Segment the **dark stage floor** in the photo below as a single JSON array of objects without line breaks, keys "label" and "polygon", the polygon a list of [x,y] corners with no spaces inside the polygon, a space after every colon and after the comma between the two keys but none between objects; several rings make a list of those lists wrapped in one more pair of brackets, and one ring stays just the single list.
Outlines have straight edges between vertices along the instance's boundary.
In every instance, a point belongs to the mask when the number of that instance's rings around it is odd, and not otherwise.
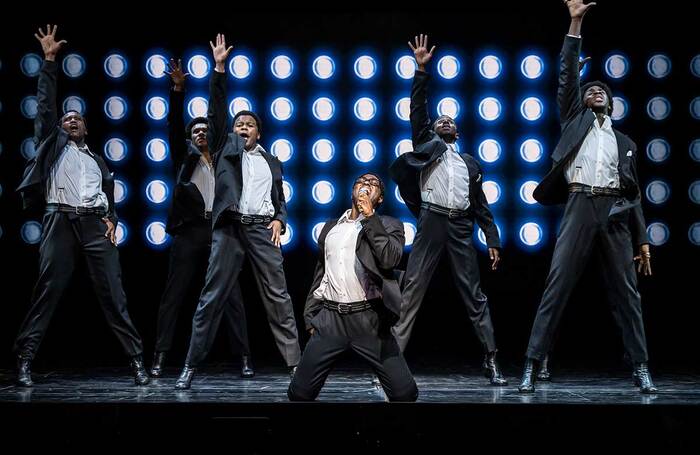
[{"label": "dark stage floor", "polygon": [[137,438],[144,447],[182,447],[228,443],[239,452],[273,452],[291,444],[301,449],[341,452],[364,449],[392,452],[401,448],[451,447],[458,442],[466,449],[472,446],[516,447],[539,440],[553,450],[552,444],[573,444],[577,447],[618,446],[622,448],[660,446],[686,448],[697,444],[695,432],[700,426],[700,374],[658,374],[654,377],[660,393],[641,396],[628,375],[554,371],[554,382],[539,383],[536,394],[524,395],[516,392],[518,378],[510,374],[508,387],[491,387],[476,369],[430,369],[414,371],[421,392],[418,404],[385,404],[382,391],[372,386],[368,370],[347,368],[338,370],[330,377],[317,403],[288,403],[285,393],[290,377],[281,369],[260,368],[253,380],[242,380],[233,367],[211,366],[197,375],[191,391],[177,392],[173,388],[178,370],[172,369],[146,387],[135,387],[126,369],[93,369],[82,371],[37,371],[34,375],[36,386],[29,390],[13,386],[13,371],[0,370],[0,416],[9,433],[31,437],[41,433],[53,444],[87,448],[98,442],[128,446]]}]

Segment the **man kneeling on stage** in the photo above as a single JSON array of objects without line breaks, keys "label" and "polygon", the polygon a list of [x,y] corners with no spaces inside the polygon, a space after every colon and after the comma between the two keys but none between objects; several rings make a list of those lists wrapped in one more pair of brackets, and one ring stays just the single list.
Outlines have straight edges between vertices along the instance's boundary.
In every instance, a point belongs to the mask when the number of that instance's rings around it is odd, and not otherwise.
[{"label": "man kneeling on stage", "polygon": [[352,206],[337,220],[325,223],[318,238],[319,258],[304,313],[306,327],[311,336],[288,390],[288,398],[293,401],[312,401],[317,397],[336,360],[347,350],[351,349],[369,362],[379,379],[389,401],[416,401],[418,393],[417,386],[395,339],[390,330],[400,314],[401,295],[393,270],[401,260],[404,244],[403,224],[395,218],[376,215],[374,210],[383,202],[384,184],[378,176],[368,173],[359,177],[354,183],[352,191]]}]

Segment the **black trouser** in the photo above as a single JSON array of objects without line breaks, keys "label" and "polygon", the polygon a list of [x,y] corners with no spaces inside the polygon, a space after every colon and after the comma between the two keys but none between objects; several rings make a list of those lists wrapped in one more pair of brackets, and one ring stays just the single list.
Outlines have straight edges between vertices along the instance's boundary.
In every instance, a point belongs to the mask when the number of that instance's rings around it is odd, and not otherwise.
[{"label": "black trouser", "polygon": [[342,315],[337,312],[323,308],[311,321],[314,332],[305,349],[300,363],[289,386],[288,393],[289,399],[295,401],[312,401],[317,397],[338,357],[346,351],[350,349],[369,362],[380,381],[388,399],[392,401],[416,401],[418,394],[417,386],[395,339],[390,330],[374,310],[367,310],[356,313]]},{"label": "black trouser", "polygon": [[126,297],[121,282],[121,272],[118,249],[105,237],[106,225],[97,215],[81,216],[59,212],[49,212],[44,215],[42,237],[39,252],[39,276],[33,292],[30,309],[22,324],[14,349],[18,356],[33,359],[46,331],[55,309],[74,271],[76,261],[81,255],[85,258],[91,281],[97,297],[109,325],[117,337],[127,355],[131,357],[142,354],[142,341],[128,314]]},{"label": "black trouser", "polygon": [[[437,214],[422,208],[418,220],[417,231],[407,265],[402,294],[402,305],[400,319],[392,329],[403,352],[409,340],[417,314],[434,271],[441,257],[446,249],[457,291],[467,309],[471,321],[478,338],[487,352],[496,351],[494,330],[490,315],[487,297],[483,293],[480,287],[480,278],[476,251],[472,243],[473,223],[468,217],[449,218],[445,215]],[[435,298],[433,304],[443,304],[444,300]]]},{"label": "black trouser", "polygon": [[266,224],[256,224],[244,225],[237,222],[228,222],[214,228],[212,236],[212,244],[205,284],[192,322],[192,333],[187,360],[187,364],[194,367],[203,361],[210,349],[220,322],[223,310],[230,298],[236,284],[246,255],[250,258],[255,280],[278,348],[288,367],[297,365],[301,356],[296,325],[292,303],[287,291],[281,250],[271,242],[271,230],[266,229]]},{"label": "black trouser", "polygon": [[[201,291],[206,273],[211,247],[211,221],[202,218],[193,221],[179,228],[174,235],[170,250],[168,279],[160,304],[158,314],[156,351],[169,351],[172,345],[178,314],[190,292],[193,288]],[[246,315],[240,287],[237,280],[232,293],[224,308],[223,315],[228,329],[232,352],[244,355],[250,355],[250,350],[247,329]]]},{"label": "black trouser", "polygon": [[570,193],[555,247],[545,290],[534,321],[526,356],[541,361],[551,348],[552,340],[564,309],[577,282],[594,252],[603,276],[615,319],[622,332],[624,347],[633,362],[644,362],[648,360],[645,334],[642,317],[641,298],[637,288],[637,279],[634,261],[634,247],[629,227],[630,212],[626,211],[610,216],[610,210],[616,201],[616,197],[606,196],[592,197],[584,193]]}]

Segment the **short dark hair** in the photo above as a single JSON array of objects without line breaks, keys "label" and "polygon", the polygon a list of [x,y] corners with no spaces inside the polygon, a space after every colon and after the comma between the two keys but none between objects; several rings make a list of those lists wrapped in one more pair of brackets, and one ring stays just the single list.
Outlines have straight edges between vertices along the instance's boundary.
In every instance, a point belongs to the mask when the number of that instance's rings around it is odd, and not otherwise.
[{"label": "short dark hair", "polygon": [[235,114],[233,118],[233,124],[234,126],[236,121],[240,116],[247,115],[253,117],[256,123],[259,135],[262,131],[262,123],[260,117],[255,113],[251,111],[247,110],[242,110]]},{"label": "short dark hair", "polygon": [[185,131],[186,135],[186,139],[191,139],[192,130],[196,124],[198,124],[203,123],[208,125],[208,119],[204,117],[194,117],[186,126]]},{"label": "short dark hair", "polygon": [[602,88],[606,92],[608,99],[608,104],[607,113],[608,115],[612,114],[613,108],[613,96],[612,91],[608,85],[601,81],[592,81],[585,84],[581,86],[581,91],[582,101],[585,97],[585,94],[588,89],[593,86],[598,86]]}]

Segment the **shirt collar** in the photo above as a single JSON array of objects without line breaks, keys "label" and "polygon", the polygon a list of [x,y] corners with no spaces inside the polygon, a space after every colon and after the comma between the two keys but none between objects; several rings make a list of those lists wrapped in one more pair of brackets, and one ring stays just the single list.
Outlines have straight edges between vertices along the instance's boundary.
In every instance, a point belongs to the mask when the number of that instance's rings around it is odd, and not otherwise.
[{"label": "shirt collar", "polygon": [[352,212],[352,209],[347,209],[344,213],[339,219],[337,224],[346,223],[356,223],[364,219],[364,217],[361,213],[354,221],[349,218]]},{"label": "shirt collar", "polygon": [[265,151],[263,147],[259,144],[256,144],[255,148],[249,151],[247,150],[245,150],[246,153],[250,155],[260,155]]},{"label": "shirt collar", "polygon": [[82,146],[78,146],[77,143],[71,140],[69,140],[67,144],[72,147],[76,149],[81,151],[88,152],[89,154],[90,151],[87,145],[85,144]]}]

